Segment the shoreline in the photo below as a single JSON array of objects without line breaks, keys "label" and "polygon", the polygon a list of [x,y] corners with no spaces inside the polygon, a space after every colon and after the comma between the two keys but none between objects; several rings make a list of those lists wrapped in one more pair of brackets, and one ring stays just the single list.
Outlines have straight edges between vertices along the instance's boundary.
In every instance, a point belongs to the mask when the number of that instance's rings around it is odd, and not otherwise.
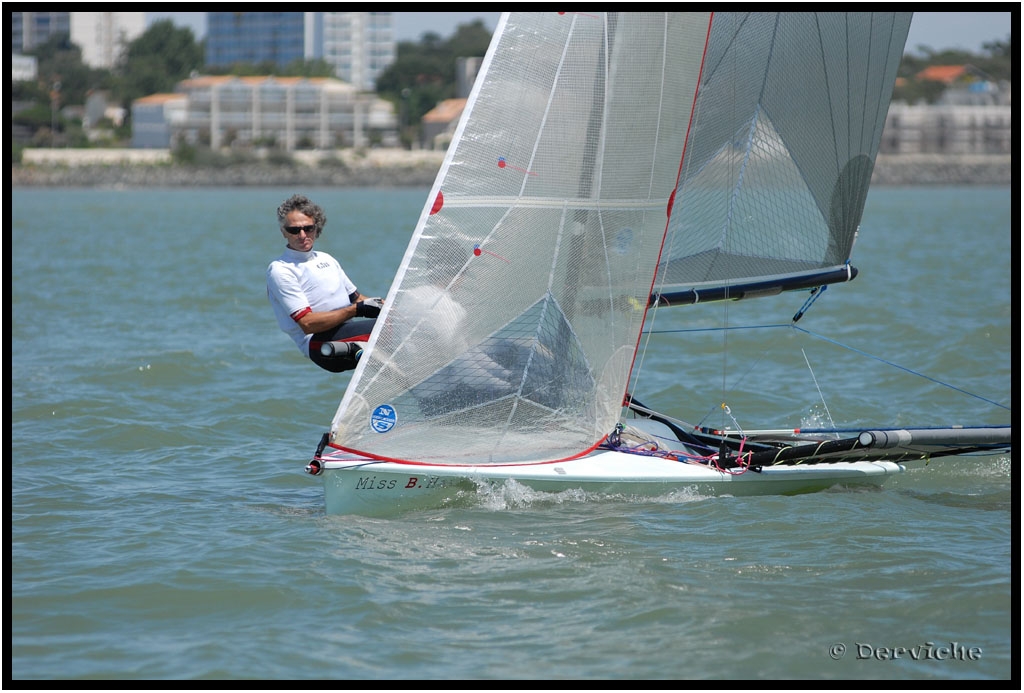
[{"label": "shoreline", "polygon": [[[194,166],[171,163],[168,150],[24,150],[26,163],[12,166],[11,187],[147,188],[152,187],[279,187],[284,186],[325,187],[430,187],[445,156],[441,151],[371,150],[364,152],[342,150],[327,157],[322,153],[298,151],[288,163],[263,161],[216,166]],[[871,185],[882,186],[1008,185],[1012,182],[1012,155],[879,154]]]}]

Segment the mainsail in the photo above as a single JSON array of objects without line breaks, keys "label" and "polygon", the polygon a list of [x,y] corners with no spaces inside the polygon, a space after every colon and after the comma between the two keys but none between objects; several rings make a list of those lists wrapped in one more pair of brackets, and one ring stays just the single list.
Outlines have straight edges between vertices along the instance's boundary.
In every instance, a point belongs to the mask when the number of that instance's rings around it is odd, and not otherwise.
[{"label": "mainsail", "polygon": [[654,282],[686,288],[817,275],[845,264],[853,242],[909,21],[890,14],[600,13],[534,12],[503,15],[362,362],[355,372],[331,426],[331,445],[379,460],[480,465],[573,459],[595,448],[618,422]]}]

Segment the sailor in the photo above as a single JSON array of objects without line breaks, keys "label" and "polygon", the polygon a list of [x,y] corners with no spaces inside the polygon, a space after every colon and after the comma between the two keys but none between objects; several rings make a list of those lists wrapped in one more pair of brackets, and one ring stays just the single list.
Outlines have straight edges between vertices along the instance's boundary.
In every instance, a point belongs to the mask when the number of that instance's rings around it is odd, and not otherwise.
[{"label": "sailor", "polygon": [[267,294],[279,325],[295,342],[302,354],[324,369],[334,373],[354,369],[383,305],[382,298],[372,298],[360,293],[336,259],[327,253],[312,249],[326,223],[326,216],[322,208],[303,195],[292,195],[277,208],[277,217],[286,246],[282,255],[270,263],[267,269]]}]

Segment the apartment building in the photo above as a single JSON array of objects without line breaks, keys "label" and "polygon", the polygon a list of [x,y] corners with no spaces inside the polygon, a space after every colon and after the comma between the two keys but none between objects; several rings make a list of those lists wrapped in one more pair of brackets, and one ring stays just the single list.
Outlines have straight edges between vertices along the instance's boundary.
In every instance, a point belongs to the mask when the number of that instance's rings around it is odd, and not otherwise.
[{"label": "apartment building", "polygon": [[377,76],[395,60],[396,54],[392,14],[388,12],[208,12],[205,63],[210,67],[228,67],[237,63],[258,64],[268,62],[282,68],[296,61],[322,59],[334,68],[334,76],[364,91],[374,91]]},{"label": "apartment building", "polygon": [[146,30],[146,16],[144,12],[71,12],[70,17],[70,36],[72,43],[80,47],[82,52],[82,62],[92,68],[107,69],[114,68],[130,42],[140,37]]},{"label": "apartment building", "polygon": [[[204,76],[182,81],[175,90],[178,99],[152,96],[137,100],[132,108],[134,128],[142,126],[147,135],[133,140],[133,146],[172,147],[180,143],[204,145],[214,149],[229,147],[271,147],[286,150],[397,145],[397,119],[390,103],[334,78]],[[160,131],[160,120],[167,121],[166,131]]]},{"label": "apartment building", "polygon": [[37,46],[44,43],[52,36],[60,34],[70,35],[70,12],[10,12],[12,37],[11,54],[21,54],[31,50]]},{"label": "apartment building", "polygon": [[11,53],[17,55],[27,52],[57,35],[67,35],[73,43],[81,49],[83,63],[94,68],[110,69],[115,66],[126,45],[143,34],[146,29],[145,12],[11,12],[12,41]]}]

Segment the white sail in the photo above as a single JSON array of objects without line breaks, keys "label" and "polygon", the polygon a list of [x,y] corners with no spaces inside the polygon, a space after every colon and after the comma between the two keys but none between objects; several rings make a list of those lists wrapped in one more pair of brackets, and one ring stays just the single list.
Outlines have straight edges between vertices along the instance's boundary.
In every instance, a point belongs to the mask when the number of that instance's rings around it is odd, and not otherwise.
[{"label": "white sail", "polygon": [[333,421],[330,442],[335,447],[379,460],[482,465],[571,459],[594,449],[617,424],[654,280],[688,288],[816,273],[846,262],[863,204],[909,20],[892,14],[572,13],[505,13],[499,23],[456,134],[413,235],[363,360],[354,375]]},{"label": "white sail", "polygon": [[[492,463],[573,457],[593,448],[617,422],[667,224],[666,204],[675,186],[709,25],[707,13],[534,13],[505,14],[499,23],[458,130],[392,288],[366,359],[356,371],[333,423],[333,444],[371,456],[389,459]],[[395,424],[388,429],[388,408]]]},{"label": "white sail", "polygon": [[660,268],[659,291],[695,289],[694,301],[714,287],[775,280],[781,287],[800,278],[842,268],[848,261],[863,209],[896,75],[913,13],[715,13],[682,175],[680,179],[670,231],[671,241]]}]

